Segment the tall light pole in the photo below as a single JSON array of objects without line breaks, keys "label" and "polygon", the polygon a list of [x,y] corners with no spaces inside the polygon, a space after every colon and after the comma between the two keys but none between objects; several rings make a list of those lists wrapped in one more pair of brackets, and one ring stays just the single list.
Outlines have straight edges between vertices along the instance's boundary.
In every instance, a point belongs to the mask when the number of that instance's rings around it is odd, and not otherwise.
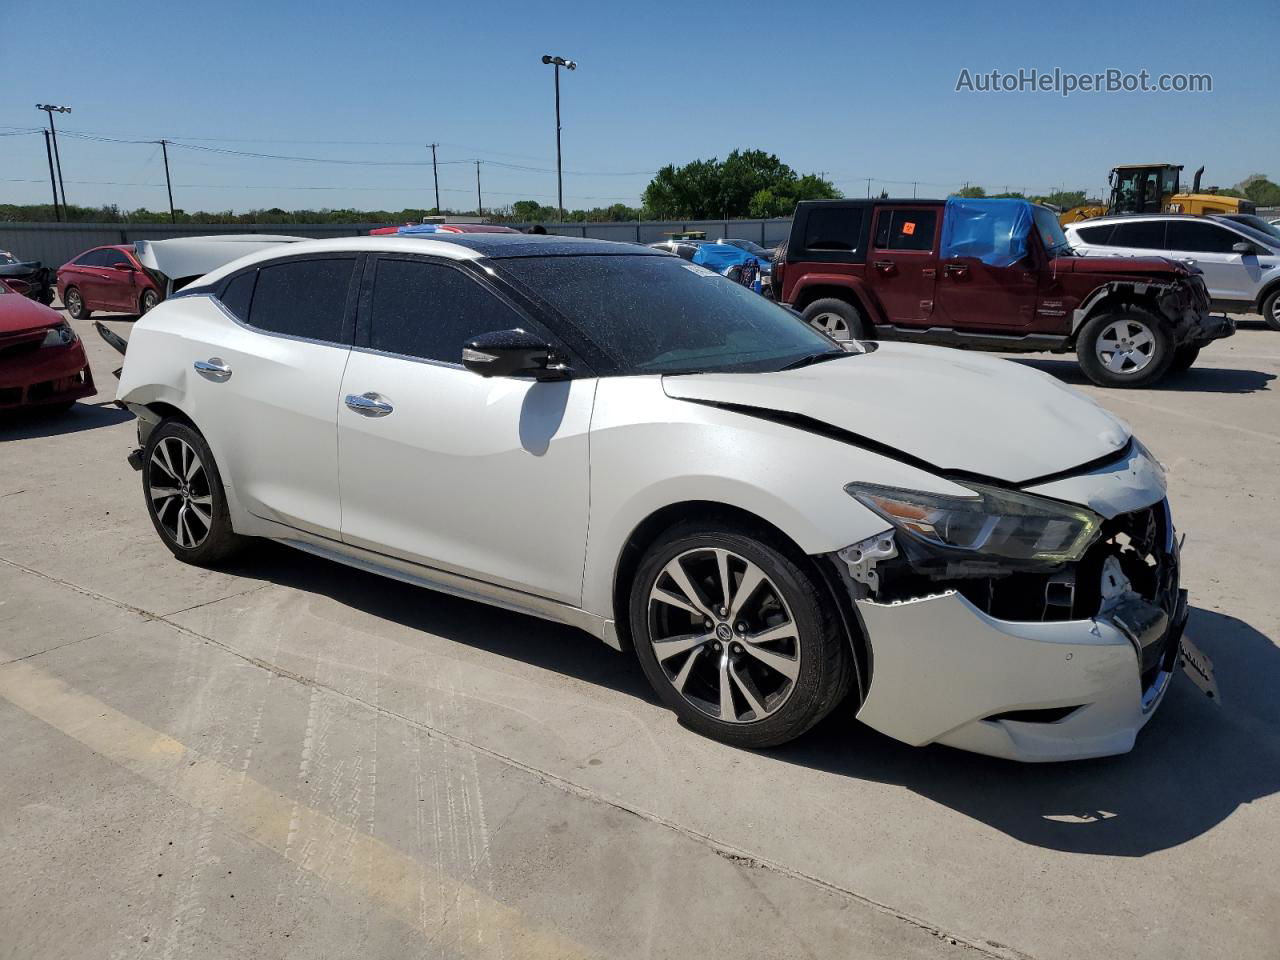
[{"label": "tall light pole", "polygon": [[565,217],[563,200],[562,179],[561,136],[559,71],[562,66],[570,70],[576,70],[576,62],[559,56],[544,55],[541,59],[543,64],[553,65],[554,72],[556,127],[557,167],[558,207],[562,223]]},{"label": "tall light pole", "polygon": [[483,217],[483,211],[481,191],[480,168],[481,160],[475,160],[476,170],[477,200],[477,217]]},{"label": "tall light pole", "polygon": [[61,191],[63,208],[67,208],[67,203],[60,162],[60,158],[53,116],[53,112],[66,113],[71,113],[71,107],[48,104],[36,104],[36,108],[47,113],[49,122],[59,187]]},{"label": "tall light pole", "polygon": [[172,189],[169,166],[167,154],[167,140],[162,139],[158,142],[162,147],[163,156],[171,219],[171,223],[176,223],[176,215],[173,202]]},{"label": "tall light pole", "polygon": [[432,151],[433,176],[435,187],[435,209],[434,214],[440,215],[440,202],[438,180],[437,156],[436,151],[439,144],[437,143],[428,144]]},{"label": "tall light pole", "polygon": [[57,185],[55,175],[53,158],[49,131],[42,130],[44,138],[54,204],[55,219],[61,223],[62,217],[59,202]]}]

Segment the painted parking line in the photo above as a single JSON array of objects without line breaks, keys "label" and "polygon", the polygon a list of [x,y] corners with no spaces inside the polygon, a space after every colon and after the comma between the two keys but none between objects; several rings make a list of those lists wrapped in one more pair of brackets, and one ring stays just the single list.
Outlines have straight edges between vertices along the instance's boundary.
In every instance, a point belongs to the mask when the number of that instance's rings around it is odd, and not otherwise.
[{"label": "painted parking line", "polygon": [[[519,913],[483,892],[437,872],[391,846],[272,789],[248,776],[205,757],[179,740],[135,720],[29,662],[18,660],[0,667],[0,697],[104,757],[186,803],[210,814],[233,830],[317,877],[359,889],[380,907],[426,939],[437,940],[446,936],[462,957],[493,956],[498,941],[509,955],[536,958],[583,958],[591,956],[583,947],[535,924]],[[467,931],[449,931],[450,925],[461,923],[456,911],[441,918],[423,918],[420,890],[438,886],[457,890],[456,898],[476,904],[476,911],[468,910]],[[333,836],[349,837],[350,856],[343,862],[310,862],[304,853],[314,844]]]}]

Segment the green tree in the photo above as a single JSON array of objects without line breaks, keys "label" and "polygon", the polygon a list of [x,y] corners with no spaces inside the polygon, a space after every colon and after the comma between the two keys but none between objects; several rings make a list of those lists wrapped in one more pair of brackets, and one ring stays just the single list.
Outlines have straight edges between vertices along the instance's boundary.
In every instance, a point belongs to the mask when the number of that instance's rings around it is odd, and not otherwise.
[{"label": "green tree", "polygon": [[987,195],[985,191],[981,186],[971,185],[966,185],[954,195],[963,198],[985,198]]},{"label": "green tree", "polygon": [[698,159],[679,167],[668,165],[660,169],[643,192],[644,210],[659,219],[714,219],[718,218],[784,216],[790,214],[798,200],[832,198],[841,196],[830,182],[813,174],[800,176],[775,155],[758,150],[735,150],[723,161]]}]

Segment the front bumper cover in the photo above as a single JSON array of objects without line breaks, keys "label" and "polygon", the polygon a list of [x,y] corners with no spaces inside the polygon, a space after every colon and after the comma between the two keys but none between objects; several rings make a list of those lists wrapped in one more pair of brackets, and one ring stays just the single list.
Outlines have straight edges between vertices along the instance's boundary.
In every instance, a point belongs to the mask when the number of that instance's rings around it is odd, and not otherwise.
[{"label": "front bumper cover", "polygon": [[[957,592],[885,604],[866,599],[855,602],[871,649],[872,679],[858,717],[872,728],[914,746],[935,743],[1021,761],[1054,761],[1104,756],[1128,752],[1167,690],[1186,618],[1185,593],[1180,593],[1175,612],[1159,621],[1158,629],[1136,617],[1135,607],[1081,621],[1017,622],[990,617]],[[1159,644],[1159,668],[1142,675],[1142,649]],[[1036,722],[1037,716],[1054,717],[1050,722]]]}]

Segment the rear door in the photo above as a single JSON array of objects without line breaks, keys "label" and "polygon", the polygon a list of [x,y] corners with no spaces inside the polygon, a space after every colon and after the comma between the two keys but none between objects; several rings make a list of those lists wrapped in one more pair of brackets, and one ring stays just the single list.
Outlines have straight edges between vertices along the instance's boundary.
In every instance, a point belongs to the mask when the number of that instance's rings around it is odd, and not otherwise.
[{"label": "rear door", "polygon": [[1236,243],[1249,242],[1246,237],[1225,227],[1206,220],[1179,219],[1169,221],[1166,255],[1201,270],[1211,298],[1222,301],[1252,301],[1261,281],[1261,268],[1256,254],[1240,254],[1231,249]]},{"label": "rear door", "polygon": [[1142,219],[1116,223],[1107,240],[1107,244],[1103,251],[1107,255],[1138,257],[1161,257],[1168,256],[1165,240],[1166,219]]},{"label": "rear door", "polygon": [[231,276],[213,302],[231,322],[206,325],[191,322],[183,358],[196,417],[216,456],[225,482],[232,487],[242,506],[257,516],[336,540],[340,538],[341,522],[337,467],[337,403],[353,334],[359,256],[346,253],[277,260]]},{"label": "rear door", "polygon": [[108,280],[106,262],[111,251],[108,247],[89,251],[76,260],[74,277],[68,280],[68,284],[76,286],[79,290],[86,308],[99,310],[112,309],[108,287]]},{"label": "rear door", "polygon": [[[361,298],[360,330],[342,383],[338,433],[344,541],[363,548],[568,603],[580,603],[589,498],[588,433],[596,383],[594,378],[549,382],[512,378],[483,378],[460,365],[463,343],[482,332],[519,328],[555,339],[487,280],[452,260],[385,254],[374,261]],[[366,409],[361,398],[373,399],[378,409]]]},{"label": "rear door", "polygon": [[867,280],[891,325],[925,326],[932,317],[938,263],[936,243],[940,224],[940,209],[936,207],[893,206],[880,206],[876,211],[872,235],[872,247],[868,254]]}]

